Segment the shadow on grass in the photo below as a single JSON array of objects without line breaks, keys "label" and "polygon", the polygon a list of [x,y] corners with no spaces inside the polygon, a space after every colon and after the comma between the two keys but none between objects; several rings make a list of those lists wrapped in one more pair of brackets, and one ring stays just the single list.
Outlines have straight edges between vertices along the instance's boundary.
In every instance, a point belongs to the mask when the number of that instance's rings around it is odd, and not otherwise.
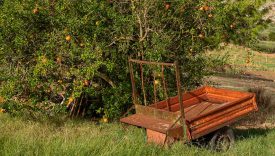
[{"label": "shadow on grass", "polygon": [[265,136],[269,133],[273,131],[275,131],[275,129],[271,129],[259,128],[251,128],[247,129],[234,129],[234,133],[235,133],[236,140],[242,140],[255,137]]}]

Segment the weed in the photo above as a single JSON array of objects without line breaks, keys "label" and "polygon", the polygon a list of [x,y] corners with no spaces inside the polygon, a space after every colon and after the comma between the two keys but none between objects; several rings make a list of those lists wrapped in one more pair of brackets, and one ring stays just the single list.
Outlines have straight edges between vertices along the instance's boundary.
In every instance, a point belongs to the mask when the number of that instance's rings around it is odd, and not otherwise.
[{"label": "weed", "polygon": [[271,96],[266,94],[265,92],[265,88],[261,87],[256,87],[254,88],[249,88],[248,91],[256,94],[256,100],[258,107],[261,112],[268,112],[270,110],[271,106]]}]

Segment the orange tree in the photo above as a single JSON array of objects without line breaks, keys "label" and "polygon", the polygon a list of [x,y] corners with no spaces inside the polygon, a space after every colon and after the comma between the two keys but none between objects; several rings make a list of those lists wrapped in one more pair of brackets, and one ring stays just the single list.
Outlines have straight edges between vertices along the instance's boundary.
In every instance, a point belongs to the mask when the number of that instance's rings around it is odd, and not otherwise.
[{"label": "orange tree", "polygon": [[1,86],[0,91],[1,95],[7,98],[16,97],[20,99],[32,99],[36,103],[42,101],[49,100],[56,103],[60,103],[60,96],[78,98],[84,94],[101,100],[95,102],[91,101],[90,111],[96,112],[109,118],[114,118],[120,116],[121,112],[125,111],[131,102],[131,91],[127,61],[128,57],[132,56],[141,59],[170,62],[179,59],[183,75],[183,82],[185,87],[190,88],[200,85],[202,79],[207,73],[207,60],[204,55],[204,50],[217,48],[221,42],[233,42],[239,44],[251,43],[262,24],[261,20],[262,14],[257,10],[263,1],[252,2],[248,0],[232,1],[180,0],[176,1],[136,0],[115,1],[83,0],[74,1],[58,0],[47,0],[43,1],[35,0],[0,1],[0,38],[1,70]]}]

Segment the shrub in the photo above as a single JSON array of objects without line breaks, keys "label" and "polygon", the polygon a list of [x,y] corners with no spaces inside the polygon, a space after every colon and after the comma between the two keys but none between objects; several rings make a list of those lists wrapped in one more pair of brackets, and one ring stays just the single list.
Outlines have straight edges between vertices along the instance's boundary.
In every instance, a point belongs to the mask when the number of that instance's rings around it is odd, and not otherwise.
[{"label": "shrub", "polygon": [[[63,103],[70,98],[79,99],[85,94],[102,100],[102,103],[90,102],[91,108],[96,109],[91,112],[100,112],[104,110],[105,115],[111,118],[119,116],[121,111],[125,111],[125,107],[130,106],[130,86],[127,62],[129,55],[133,58],[169,62],[176,60],[180,61],[181,69],[188,76],[182,76],[184,88],[190,88],[200,85],[203,76],[208,73],[206,69],[207,64],[203,52],[208,49],[216,48],[220,42],[233,42],[243,45],[254,38],[262,15],[258,12],[257,7],[261,5],[261,0],[256,3],[247,0],[234,2],[227,1],[223,2],[215,1],[177,1],[167,2],[151,0],[135,1],[109,1],[87,0],[71,1],[61,0],[57,1],[51,0],[43,1],[29,0],[23,1],[15,0],[2,2],[0,8],[0,46],[1,62],[5,72],[1,76],[3,80],[1,84],[0,93],[4,96],[31,99],[36,103],[44,101],[51,101],[57,103]],[[152,73],[146,72],[148,78]]]}]

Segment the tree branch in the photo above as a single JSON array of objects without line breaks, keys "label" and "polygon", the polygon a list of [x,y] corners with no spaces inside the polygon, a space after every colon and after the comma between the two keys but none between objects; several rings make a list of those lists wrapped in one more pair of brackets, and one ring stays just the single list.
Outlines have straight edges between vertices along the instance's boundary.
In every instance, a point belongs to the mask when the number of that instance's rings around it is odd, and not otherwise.
[{"label": "tree branch", "polygon": [[110,86],[111,85],[114,89],[116,87],[115,83],[106,75],[102,73],[98,73],[100,72],[96,73],[96,77],[97,76],[101,78],[107,82],[107,84],[108,82]]}]

